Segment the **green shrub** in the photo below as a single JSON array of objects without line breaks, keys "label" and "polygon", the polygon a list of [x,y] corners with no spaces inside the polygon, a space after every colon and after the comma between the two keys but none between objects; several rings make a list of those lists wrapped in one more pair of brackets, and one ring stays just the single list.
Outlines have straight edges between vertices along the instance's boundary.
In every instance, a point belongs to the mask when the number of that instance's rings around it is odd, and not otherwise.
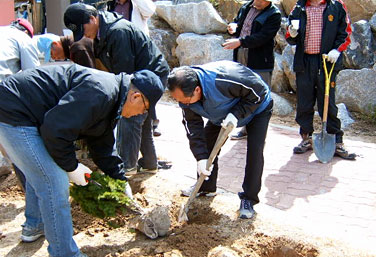
[{"label": "green shrub", "polygon": [[117,212],[125,212],[125,207],[130,203],[130,199],[124,194],[124,190],[126,181],[119,180],[111,178],[98,172],[93,172],[91,175],[91,179],[97,182],[102,186],[100,186],[95,183],[91,182],[86,186],[80,186],[74,185],[70,187],[70,194],[74,201],[76,201],[85,212],[94,216],[101,218],[112,217],[116,216]]}]

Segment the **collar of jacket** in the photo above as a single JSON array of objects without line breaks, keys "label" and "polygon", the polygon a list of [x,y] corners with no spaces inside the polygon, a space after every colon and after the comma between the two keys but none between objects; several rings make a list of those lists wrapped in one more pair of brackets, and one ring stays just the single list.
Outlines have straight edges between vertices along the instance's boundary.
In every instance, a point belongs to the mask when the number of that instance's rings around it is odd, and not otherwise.
[{"label": "collar of jacket", "polygon": [[108,30],[114,25],[117,21],[122,19],[122,16],[121,16],[116,13],[114,13],[106,11],[99,11],[98,16],[99,14],[99,22],[100,20],[98,35],[100,35],[98,46],[100,50],[101,49],[104,48],[106,44]]}]

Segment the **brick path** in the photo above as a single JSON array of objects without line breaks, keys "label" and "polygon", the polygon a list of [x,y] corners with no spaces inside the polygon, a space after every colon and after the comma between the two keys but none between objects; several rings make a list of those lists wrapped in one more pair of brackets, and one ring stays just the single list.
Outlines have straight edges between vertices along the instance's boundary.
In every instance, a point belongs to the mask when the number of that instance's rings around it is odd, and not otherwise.
[{"label": "brick path", "polygon": [[[268,131],[265,149],[265,165],[262,190],[259,195],[261,202],[255,208],[258,213],[264,215],[274,215],[275,219],[290,220],[291,224],[298,225],[315,233],[346,241],[358,247],[362,247],[376,252],[376,199],[376,144],[367,143],[345,139],[346,147],[361,156],[355,161],[346,161],[336,157],[328,164],[321,164],[312,152],[301,155],[293,155],[292,150],[301,140],[296,129],[279,126],[271,124]],[[195,178],[196,163],[190,151],[181,120],[182,119],[181,110],[174,105],[164,104],[158,104],[157,111],[161,122],[160,127],[164,135],[156,139],[156,145],[158,154],[172,161],[174,170],[191,178]],[[220,157],[220,169],[218,183],[219,188],[235,193],[241,190],[245,163],[246,140],[234,141],[228,140],[222,149]]]}]

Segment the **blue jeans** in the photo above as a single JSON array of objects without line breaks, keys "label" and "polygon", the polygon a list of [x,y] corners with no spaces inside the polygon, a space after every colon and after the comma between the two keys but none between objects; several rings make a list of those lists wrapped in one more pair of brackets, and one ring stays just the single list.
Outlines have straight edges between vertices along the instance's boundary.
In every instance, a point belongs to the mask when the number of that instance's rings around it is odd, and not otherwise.
[{"label": "blue jeans", "polygon": [[157,157],[154,144],[152,133],[152,121],[150,116],[147,112],[146,114],[139,115],[128,118],[121,117],[118,123],[117,128],[117,136],[116,140],[117,150],[119,155],[124,163],[124,167],[128,169],[136,167],[138,158],[139,151],[141,151],[142,157],[137,163],[146,169],[157,169]]},{"label": "blue jeans", "polygon": [[47,151],[37,128],[33,127],[13,126],[0,122],[0,141],[9,158],[16,166],[22,170],[26,178],[26,204],[25,213],[26,221],[24,225],[32,229],[44,228],[45,237],[49,243],[48,251],[51,256],[56,256],[73,257],[80,256],[80,252],[73,238],[73,230],[69,199],[69,180],[66,172],[57,165]]}]

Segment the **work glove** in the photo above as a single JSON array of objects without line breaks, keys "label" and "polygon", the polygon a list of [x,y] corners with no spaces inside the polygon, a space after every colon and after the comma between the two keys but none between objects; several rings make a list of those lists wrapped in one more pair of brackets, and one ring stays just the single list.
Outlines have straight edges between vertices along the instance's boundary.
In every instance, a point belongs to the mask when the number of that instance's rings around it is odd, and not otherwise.
[{"label": "work glove", "polygon": [[298,34],[298,29],[294,28],[292,25],[289,25],[288,28],[289,33],[292,38],[295,38]]},{"label": "work glove", "polygon": [[338,50],[334,49],[333,49],[328,53],[327,58],[329,62],[334,63],[336,62],[340,55],[340,52]]},{"label": "work glove", "polygon": [[125,185],[125,187],[124,192],[127,197],[131,200],[134,200],[132,190],[130,185],[128,181],[127,181]]},{"label": "work glove", "polygon": [[207,161],[209,160],[205,159],[204,159],[197,161],[197,172],[200,176],[202,174],[206,176],[210,176],[211,174],[212,169],[213,171],[213,165],[211,165],[209,170],[206,169]]},{"label": "work glove", "polygon": [[232,113],[228,113],[226,117],[222,122],[221,125],[223,128],[227,128],[227,126],[228,126],[230,122],[235,126],[233,127],[237,127],[238,120]]},{"label": "work glove", "polygon": [[89,183],[88,182],[85,178],[85,174],[90,174],[93,172],[88,167],[80,163],[79,162],[77,167],[74,171],[70,172],[66,172],[68,173],[69,180],[73,182],[75,184],[81,186],[85,186]]}]

